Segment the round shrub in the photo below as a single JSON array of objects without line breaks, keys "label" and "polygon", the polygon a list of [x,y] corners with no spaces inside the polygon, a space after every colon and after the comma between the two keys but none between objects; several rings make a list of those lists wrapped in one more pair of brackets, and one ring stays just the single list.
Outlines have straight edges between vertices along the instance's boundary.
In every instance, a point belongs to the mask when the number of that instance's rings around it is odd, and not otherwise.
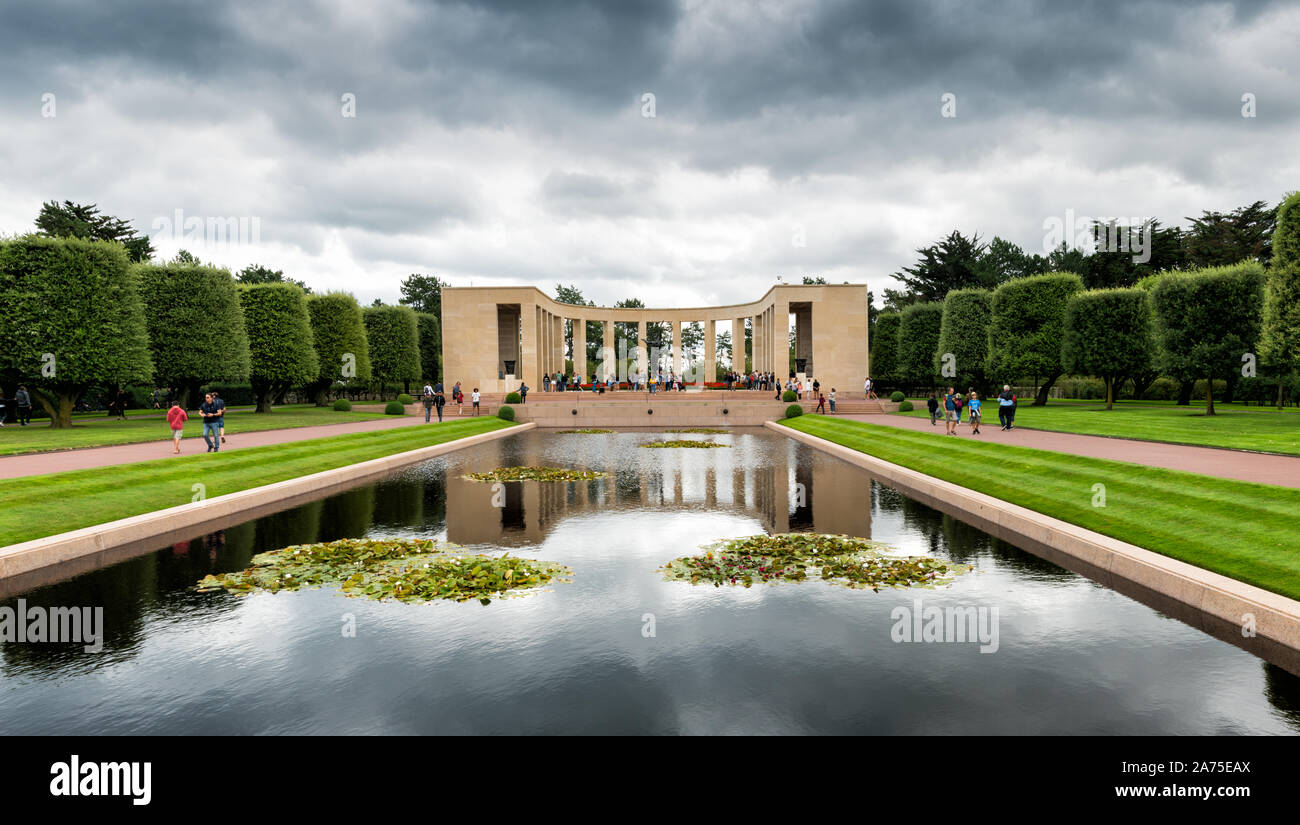
[{"label": "round shrub", "polygon": [[905,396],[903,392],[899,391],[894,391],[890,397],[891,402],[897,403],[905,401]]},{"label": "round shrub", "polygon": [[522,398],[520,393],[512,391],[508,393],[504,401],[509,404],[515,404],[522,403]]},{"label": "round shrub", "polygon": [[910,401],[904,400],[899,403],[898,410],[900,412],[905,412],[912,411],[914,408],[913,404]]},{"label": "round shrub", "polygon": [[334,401],[333,406],[333,411],[346,412],[352,410],[352,403],[347,399],[341,398]]},{"label": "round shrub", "polygon": [[785,418],[792,418],[797,417],[803,414],[802,406],[798,404],[792,404],[787,407],[785,414]]},{"label": "round shrub", "polygon": [[786,390],[782,395],[782,402],[793,402],[798,400],[797,393],[792,390]]},{"label": "round shrub", "polygon": [[414,398],[408,394],[402,393],[397,396],[396,401],[404,405],[410,404],[414,403]]},{"label": "round shrub", "polygon": [[384,412],[388,415],[404,415],[406,411],[404,405],[398,401],[391,401],[386,404]]},{"label": "round shrub", "polygon": [[514,407],[502,405],[497,412],[497,417],[506,421],[515,421],[515,412],[513,408]]}]

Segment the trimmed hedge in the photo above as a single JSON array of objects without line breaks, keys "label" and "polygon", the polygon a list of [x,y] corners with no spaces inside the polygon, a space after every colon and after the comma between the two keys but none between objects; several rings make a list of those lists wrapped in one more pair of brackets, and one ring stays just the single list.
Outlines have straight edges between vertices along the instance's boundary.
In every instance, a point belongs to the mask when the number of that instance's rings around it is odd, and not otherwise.
[{"label": "trimmed hedge", "polygon": [[512,391],[508,393],[504,401],[509,404],[515,404],[522,403],[522,398],[520,393]]},{"label": "trimmed hedge", "polygon": [[[497,417],[506,421],[515,421],[515,412],[513,407],[504,405],[499,408],[497,413]],[[513,392],[512,395],[516,395]]]},{"label": "trimmed hedge", "polygon": [[406,411],[405,409],[405,405],[398,401],[391,401],[386,404],[384,411],[386,415],[404,415]]},{"label": "trimmed hedge", "polygon": [[414,403],[414,398],[408,394],[402,393],[397,396],[396,401],[402,405]]},{"label": "trimmed hedge", "polygon": [[940,302],[910,304],[902,311],[897,348],[897,368],[904,383],[913,386],[933,386],[938,378],[938,371],[935,367],[935,354],[938,348],[944,305]]},{"label": "trimmed hedge", "polygon": [[797,393],[792,390],[785,390],[782,395],[782,402],[793,402],[798,400]]},{"label": "trimmed hedge", "polygon": [[904,400],[899,403],[898,410],[900,412],[908,412],[914,410],[914,405],[910,401]]},{"label": "trimmed hedge", "polygon": [[894,391],[890,397],[891,402],[897,403],[905,401],[905,396],[903,392],[899,391]]},{"label": "trimmed hedge", "polygon": [[802,406],[798,404],[792,404],[787,407],[785,414],[785,418],[794,418],[803,414]]},{"label": "trimmed hedge", "polygon": [[350,401],[346,399],[341,398],[334,401],[333,406],[333,411],[347,412],[352,410],[352,405]]}]

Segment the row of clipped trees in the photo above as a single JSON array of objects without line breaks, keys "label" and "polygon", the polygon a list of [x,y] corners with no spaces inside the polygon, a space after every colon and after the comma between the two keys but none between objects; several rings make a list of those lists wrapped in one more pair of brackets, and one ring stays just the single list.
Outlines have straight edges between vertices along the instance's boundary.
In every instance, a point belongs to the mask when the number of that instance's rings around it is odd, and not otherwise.
[{"label": "row of clipped trees", "polygon": [[57,428],[68,427],[77,401],[92,387],[165,386],[180,394],[183,404],[196,406],[201,386],[215,382],[250,383],[259,412],[266,412],[290,387],[303,387],[322,406],[335,382],[408,383],[422,378],[422,348],[431,358],[440,334],[438,318],[403,306],[361,307],[351,293],[309,294],[293,283],[238,284],[228,270],[191,262],[132,264],[121,244],[70,238],[52,238],[30,235],[0,242],[0,300],[5,310],[0,332],[0,378],[6,386],[25,384]]},{"label": "row of clipped trees", "polygon": [[900,312],[881,312],[872,333],[872,375],[885,385],[978,387],[988,390],[1006,381],[1031,378],[1038,389],[1034,404],[1045,404],[1051,387],[1063,375],[1091,376],[1103,380],[1109,410],[1119,386],[1132,379],[1137,397],[1162,374],[1186,385],[1205,380],[1207,413],[1214,414],[1213,381],[1250,376],[1256,368],[1278,376],[1278,405],[1282,405],[1285,380],[1294,382],[1300,361],[1300,193],[1290,194],[1279,209],[1270,267],[1253,262],[1151,275],[1130,288],[1086,290],[1079,275],[1058,272],[1009,280],[992,290],[964,289],[950,291],[943,301],[912,304]]}]

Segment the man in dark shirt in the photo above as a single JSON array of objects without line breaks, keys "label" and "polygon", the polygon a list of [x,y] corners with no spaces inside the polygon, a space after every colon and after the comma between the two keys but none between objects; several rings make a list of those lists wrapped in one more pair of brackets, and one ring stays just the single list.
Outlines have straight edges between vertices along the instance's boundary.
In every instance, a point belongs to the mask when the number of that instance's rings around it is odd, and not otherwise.
[{"label": "man in dark shirt", "polygon": [[216,418],[220,438],[220,442],[224,444],[227,441],[224,430],[224,411],[226,406],[220,397],[218,392],[214,390],[212,394],[213,401],[217,408],[218,414]]},{"label": "man in dark shirt", "polygon": [[200,406],[200,412],[203,422],[203,437],[208,446],[207,452],[218,452],[220,447],[220,418],[224,409],[224,405],[219,406],[212,393],[206,393],[204,402]]}]

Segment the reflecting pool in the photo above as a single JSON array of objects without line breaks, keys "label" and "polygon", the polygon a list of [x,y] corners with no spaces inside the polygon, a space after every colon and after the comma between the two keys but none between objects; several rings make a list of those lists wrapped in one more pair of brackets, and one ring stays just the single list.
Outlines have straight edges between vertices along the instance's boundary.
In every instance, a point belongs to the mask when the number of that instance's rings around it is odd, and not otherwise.
[{"label": "reflecting pool", "polygon": [[[1300,728],[1300,678],[1200,630],[907,498],[855,467],[762,429],[709,436],[729,449],[640,449],[663,433],[557,434],[533,430],[428,461],[386,480],[242,524],[20,596],[28,606],[104,606],[104,651],[85,654],[80,645],[17,643],[0,645],[0,733],[163,734],[388,733],[1039,733],[1140,734],[1296,733]],[[237,597],[192,588],[206,573],[241,570],[255,553],[295,544],[365,536],[442,538],[482,552],[508,552],[569,565],[574,580],[517,599],[419,604],[379,603],[322,590]],[[852,590],[815,581],[748,588],[666,582],[657,567],[716,539],[788,531],[843,533],[888,543],[898,554],[929,555],[976,568],[940,590]],[[919,606],[996,611],[996,651],[977,641],[895,641]],[[604,470],[609,477],[591,482],[483,484],[460,476],[511,465],[548,465]]]}]

